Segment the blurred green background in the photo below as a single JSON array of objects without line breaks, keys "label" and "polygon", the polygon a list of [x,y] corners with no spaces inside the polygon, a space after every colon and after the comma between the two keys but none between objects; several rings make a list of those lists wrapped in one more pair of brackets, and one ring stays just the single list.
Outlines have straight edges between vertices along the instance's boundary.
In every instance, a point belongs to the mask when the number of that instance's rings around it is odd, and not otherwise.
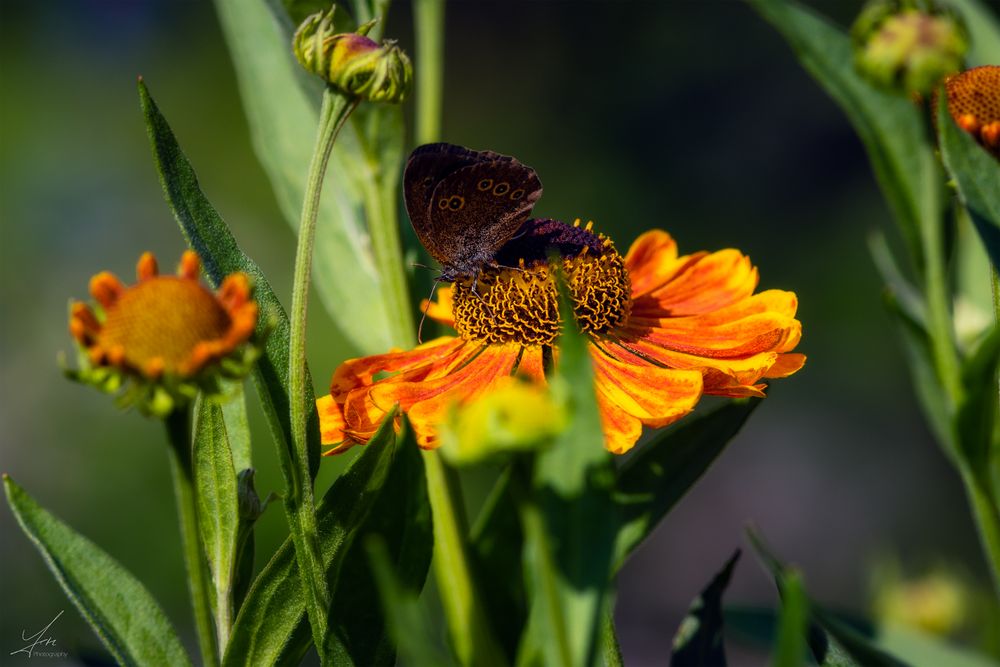
[{"label": "blurred green background", "polygon": [[[801,567],[813,597],[831,606],[862,612],[868,608],[868,572],[881,553],[896,556],[909,566],[943,562],[984,587],[988,582],[960,486],[922,422],[891,321],[881,307],[881,285],[868,257],[865,235],[889,222],[859,142],[841,114],[802,70],[777,34],[739,2],[449,2],[447,16],[444,139],[514,155],[537,169],[546,187],[536,215],[591,219],[624,250],[641,231],[658,226],[671,231],[684,252],[737,246],[761,268],[761,287],[797,291],[809,363],[797,377],[778,382],[743,432],[620,575],[617,615],[624,654],[630,664],[663,663],[685,607],[742,540],[744,523],[754,520],[778,552]],[[0,466],[48,508],[108,550],[149,587],[190,643],[193,638],[161,426],[136,414],[119,414],[106,397],[62,379],[55,353],[73,349],[66,328],[67,300],[85,298],[90,275],[107,268],[130,280],[140,252],[153,249],[166,269],[184,249],[153,168],[134,86],[142,74],[199,174],[203,188],[288,305],[294,241],[252,152],[228,54],[210,1],[36,2],[5,0],[0,5],[0,291],[2,302]],[[34,632],[66,608],[51,632],[74,661],[99,661],[103,651],[3,506],[0,517],[0,662],[7,663],[24,629]],[[320,392],[337,362],[351,355],[317,301],[310,312],[309,361]],[[728,600],[738,604],[773,604],[773,586],[751,557],[738,567]],[[254,402],[258,488],[263,494],[282,485]],[[385,32],[413,54],[412,7],[396,0]],[[258,565],[285,534],[283,513],[274,506],[259,524]],[[820,9],[846,24],[858,9],[852,2],[826,2]],[[318,487],[323,491],[347,458],[325,460]]]}]

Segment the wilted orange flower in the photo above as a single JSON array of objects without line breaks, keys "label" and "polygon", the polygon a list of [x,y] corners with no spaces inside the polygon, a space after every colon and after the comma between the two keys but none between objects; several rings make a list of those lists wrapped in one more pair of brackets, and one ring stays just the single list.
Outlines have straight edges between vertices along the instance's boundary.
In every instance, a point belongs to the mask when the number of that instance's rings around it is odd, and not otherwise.
[{"label": "wilted orange flower", "polygon": [[547,257],[555,250],[560,256],[578,324],[589,337],[596,393],[608,450],[620,454],[632,448],[644,426],[660,428],[690,413],[703,393],[721,396],[764,396],[762,379],[785,377],[800,369],[806,358],[791,351],[801,338],[801,324],[795,317],[797,298],[792,292],[773,290],[753,294],[759,278],[748,257],[733,249],[679,256],[674,239],[660,229],[642,234],[623,259],[610,240],[585,228],[552,220],[530,220],[496,257],[498,267],[484,267],[475,286],[469,278],[439,291],[437,301],[426,306],[428,316],[454,327],[458,335],[442,337],[407,350],[345,361],[333,374],[330,394],[317,400],[324,444],[334,444],[331,454],[369,440],[388,411],[397,403],[408,416],[422,448],[438,446],[438,428],[452,402],[464,403],[494,387],[515,372],[543,384],[559,353],[552,346],[559,332],[558,290]]},{"label": "wilted orange flower", "polygon": [[976,138],[979,143],[996,156],[1000,158],[1000,65],[988,65],[973,68],[949,78],[946,82],[947,99],[949,112],[957,124]]},{"label": "wilted orange flower", "polygon": [[[200,262],[195,252],[187,251],[182,257],[177,276],[160,276],[153,253],[143,253],[137,264],[137,284],[126,286],[110,272],[97,273],[90,281],[90,293],[100,307],[96,312],[86,303],[76,302],[71,305],[69,329],[85,353],[89,367],[73,374],[77,379],[115,391],[126,377],[145,387],[158,387],[172,394],[184,393],[184,383],[197,380],[211,367],[229,364],[231,372],[224,368],[214,369],[224,376],[239,376],[249,360],[246,355],[230,358],[251,335],[257,323],[258,307],[250,298],[250,286],[246,274],[235,273],[226,277],[216,295],[202,286],[198,278]],[[152,400],[141,407],[158,414],[171,410],[178,395],[169,400],[161,391],[148,397]]]}]

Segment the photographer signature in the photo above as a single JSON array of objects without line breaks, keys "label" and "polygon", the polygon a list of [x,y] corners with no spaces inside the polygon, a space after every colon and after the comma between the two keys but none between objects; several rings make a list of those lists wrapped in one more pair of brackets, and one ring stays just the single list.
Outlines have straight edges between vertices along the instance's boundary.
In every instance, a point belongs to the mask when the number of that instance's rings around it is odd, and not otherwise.
[{"label": "photographer signature", "polygon": [[30,636],[25,636],[27,633],[26,629],[22,631],[22,641],[32,642],[24,647],[10,653],[10,655],[25,653],[30,659],[35,651],[36,647],[54,647],[56,644],[56,640],[50,637],[46,636],[47,631],[64,612],[63,609],[44,627],[36,633]]}]

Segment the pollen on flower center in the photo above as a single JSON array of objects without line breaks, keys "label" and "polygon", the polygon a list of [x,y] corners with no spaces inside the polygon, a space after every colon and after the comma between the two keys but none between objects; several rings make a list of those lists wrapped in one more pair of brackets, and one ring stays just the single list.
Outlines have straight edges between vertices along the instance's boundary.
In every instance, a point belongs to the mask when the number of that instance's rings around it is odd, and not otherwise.
[{"label": "pollen on flower center", "polygon": [[134,367],[143,369],[152,358],[161,358],[167,371],[177,372],[191,357],[195,347],[203,341],[223,338],[230,327],[230,318],[217,299],[196,281],[169,276],[159,276],[153,279],[141,282],[124,292],[106,314],[106,319],[97,339],[98,344],[105,349],[114,349],[118,345],[124,352],[124,361]]},{"label": "pollen on flower center", "polygon": [[557,284],[553,267],[549,263],[549,252],[562,257],[562,268],[572,300],[577,321],[583,331],[597,335],[624,324],[628,317],[630,305],[630,281],[624,262],[609,239],[591,233],[589,224],[585,229],[552,220],[529,220],[514,239],[501,249],[496,258],[499,267],[485,267],[476,280],[468,278],[455,282],[452,302],[456,329],[463,338],[491,343],[517,342],[526,345],[551,345],[559,334],[560,324]]}]

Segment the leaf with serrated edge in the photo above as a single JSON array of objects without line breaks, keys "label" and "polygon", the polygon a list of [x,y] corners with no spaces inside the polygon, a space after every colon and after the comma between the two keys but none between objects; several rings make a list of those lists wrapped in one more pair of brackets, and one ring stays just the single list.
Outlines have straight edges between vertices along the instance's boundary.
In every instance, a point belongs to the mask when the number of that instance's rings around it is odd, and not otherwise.
[{"label": "leaf with serrated edge", "polygon": [[3,480],[8,502],[20,526],[39,551],[61,586],[118,663],[125,665],[190,665],[190,660],[175,632],[162,610],[144,586],[108,554],[38,505],[27,493],[5,474]]}]

